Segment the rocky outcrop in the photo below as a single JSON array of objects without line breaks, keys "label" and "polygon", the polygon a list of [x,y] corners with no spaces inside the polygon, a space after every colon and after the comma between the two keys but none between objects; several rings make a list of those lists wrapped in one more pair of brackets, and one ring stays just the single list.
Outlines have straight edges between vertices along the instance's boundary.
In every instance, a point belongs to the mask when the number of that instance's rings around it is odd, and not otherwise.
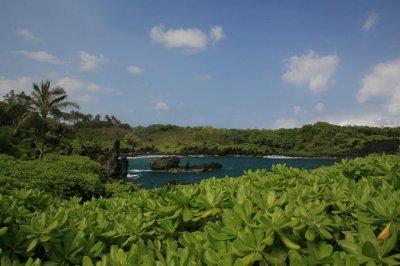
[{"label": "rocky outcrop", "polygon": [[180,160],[178,157],[174,156],[170,156],[168,157],[163,157],[155,159],[150,161],[150,166],[151,170],[160,171],[167,171],[171,169],[177,168],[181,168],[179,166]]},{"label": "rocky outcrop", "polygon": [[202,164],[198,165],[195,165],[190,168],[193,170],[199,170],[208,171],[220,169],[223,167],[222,164],[215,162],[210,162]]},{"label": "rocky outcrop", "polygon": [[127,177],[128,169],[128,161],[126,157],[120,157],[120,142],[119,140],[115,140],[113,150],[112,148],[111,153],[108,158],[106,168],[108,177],[114,179],[122,178],[126,178]]},{"label": "rocky outcrop", "polygon": [[168,157],[163,157],[155,159],[151,161],[150,162],[150,166],[151,170],[156,171],[163,171],[173,173],[196,172],[196,173],[214,170],[220,169],[223,167],[222,164],[214,162],[210,162],[203,164],[190,166],[190,163],[188,162],[182,167],[179,165],[180,161],[179,157],[174,156],[170,156]]}]

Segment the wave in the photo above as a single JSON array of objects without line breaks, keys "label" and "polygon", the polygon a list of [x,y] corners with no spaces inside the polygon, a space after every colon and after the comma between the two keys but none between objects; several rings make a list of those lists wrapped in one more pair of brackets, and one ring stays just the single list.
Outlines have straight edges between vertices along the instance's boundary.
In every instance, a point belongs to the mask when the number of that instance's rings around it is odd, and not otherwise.
[{"label": "wave", "polygon": [[191,158],[196,158],[213,157],[222,157],[218,155],[201,155],[203,154],[195,155],[183,155],[167,154],[165,155],[151,155],[133,156],[129,156],[125,158],[130,159],[134,159],[151,158],[159,158],[163,157],[174,156],[182,158],[188,157]]},{"label": "wave", "polygon": [[137,174],[131,175],[132,174],[127,174],[127,178],[130,179],[136,179],[140,178],[140,175],[135,175]]},{"label": "wave", "polygon": [[127,171],[130,172],[135,173],[146,172],[150,172],[153,170],[145,169],[131,169]]},{"label": "wave", "polygon": [[143,155],[143,156],[125,157],[128,159],[134,159],[149,158],[158,158],[166,156],[167,155]]},{"label": "wave", "polygon": [[304,157],[293,157],[289,156],[275,155],[266,155],[268,156],[263,156],[263,158],[274,159],[307,159]]}]

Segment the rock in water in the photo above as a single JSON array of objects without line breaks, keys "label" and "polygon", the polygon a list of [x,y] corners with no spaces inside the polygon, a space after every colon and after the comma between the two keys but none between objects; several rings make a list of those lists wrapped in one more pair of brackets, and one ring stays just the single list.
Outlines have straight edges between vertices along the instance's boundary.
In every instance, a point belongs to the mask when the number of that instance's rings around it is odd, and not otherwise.
[{"label": "rock in water", "polygon": [[190,168],[193,170],[199,170],[199,169],[203,171],[207,171],[221,169],[223,167],[222,164],[215,162],[210,162],[202,164],[198,165],[195,165]]},{"label": "rock in water", "polygon": [[151,161],[150,162],[150,166],[151,170],[162,171],[167,171],[171,169],[178,168],[180,168],[179,163],[180,163],[180,159],[178,157],[174,156],[170,156],[168,157],[163,157],[155,159]]},{"label": "rock in water", "polygon": [[192,172],[197,173],[214,170],[220,169],[222,168],[222,164],[214,162],[210,162],[198,165],[190,166],[190,162],[187,162],[185,166],[182,167],[178,164],[180,163],[180,159],[178,157],[174,156],[171,156],[167,157],[163,157],[155,159],[151,161],[150,162],[150,166],[151,170],[158,171],[163,171],[173,173],[177,173]]},{"label": "rock in water", "polygon": [[113,179],[124,178],[127,176],[129,163],[126,157],[119,157],[120,153],[120,142],[119,140],[115,140],[113,149],[112,150],[107,162],[107,171],[108,177]]}]

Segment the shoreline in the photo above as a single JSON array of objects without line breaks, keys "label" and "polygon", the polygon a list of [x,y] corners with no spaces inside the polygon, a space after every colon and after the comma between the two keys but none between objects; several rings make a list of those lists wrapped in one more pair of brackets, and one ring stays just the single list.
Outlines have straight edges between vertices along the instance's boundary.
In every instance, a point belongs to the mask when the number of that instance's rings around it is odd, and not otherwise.
[{"label": "shoreline", "polygon": [[131,159],[152,158],[158,158],[171,156],[175,156],[180,158],[183,157],[191,157],[195,158],[210,157],[240,157],[249,158],[253,157],[258,158],[272,159],[281,160],[279,159],[286,160],[296,159],[313,160],[313,159],[320,160],[340,160],[344,158],[354,158],[359,156],[352,157],[340,156],[301,156],[279,155],[244,155],[238,154],[224,155],[220,155],[210,154],[212,155],[204,154],[190,154],[186,155],[178,154],[168,154],[156,153],[154,154],[153,154],[133,156],[132,155],[126,156],[127,159]]}]

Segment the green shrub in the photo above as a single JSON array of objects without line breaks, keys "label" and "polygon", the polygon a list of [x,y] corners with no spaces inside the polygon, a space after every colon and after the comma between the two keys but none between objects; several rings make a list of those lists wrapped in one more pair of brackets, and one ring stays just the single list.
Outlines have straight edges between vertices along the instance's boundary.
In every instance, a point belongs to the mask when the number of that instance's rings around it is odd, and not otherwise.
[{"label": "green shrub", "polygon": [[73,196],[79,196],[86,200],[94,196],[104,195],[104,189],[102,176],[103,170],[99,164],[85,157],[77,156],[70,156],[48,155],[42,160],[27,161],[19,160],[6,155],[0,155],[0,184],[2,185],[0,189],[3,193],[12,188],[33,188],[46,191],[60,197],[65,198]]},{"label": "green shrub", "polygon": [[109,181],[111,182],[107,182],[104,186],[105,190],[105,196],[108,197],[121,197],[126,196],[127,193],[129,193],[140,190],[141,188],[139,185],[131,183],[127,183],[118,181]]},{"label": "green shrub", "polygon": [[132,193],[122,193],[118,183],[109,183],[106,190],[120,193],[121,197],[105,198],[100,197],[81,203],[75,198],[68,200],[56,200],[48,194],[34,190],[14,190],[8,195],[0,194],[0,257],[1,265],[115,265],[339,265],[400,265],[400,190],[399,186],[400,166],[400,156],[370,156],[362,159],[344,160],[335,166],[323,167],[312,171],[277,165],[270,171],[265,170],[247,171],[243,177],[238,178],[206,179],[197,184],[176,186],[173,190],[166,187],[153,190],[142,190]]}]

